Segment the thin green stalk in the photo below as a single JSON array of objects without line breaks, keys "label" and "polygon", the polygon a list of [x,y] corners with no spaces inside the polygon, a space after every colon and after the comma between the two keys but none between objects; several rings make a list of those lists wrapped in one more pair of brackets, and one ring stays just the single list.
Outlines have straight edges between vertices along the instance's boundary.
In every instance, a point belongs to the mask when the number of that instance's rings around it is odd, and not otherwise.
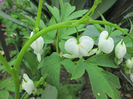
[{"label": "thin green stalk", "polygon": [[75,23],[75,25],[80,23],[81,22],[89,16],[91,17],[93,14],[96,8],[101,2],[103,0],[95,0],[93,6],[92,7],[88,12],[88,13],[83,16],[78,22],[79,23]]},{"label": "thin green stalk", "polygon": [[57,30],[56,42],[56,52],[59,53],[59,35]]},{"label": "thin green stalk", "polygon": [[16,71],[13,67],[12,72],[12,76],[14,81],[15,89],[15,99],[19,99],[19,91],[20,87],[19,80],[20,82],[19,77],[18,71]]},{"label": "thin green stalk", "polygon": [[72,27],[72,23],[76,22],[78,21],[73,20],[75,21],[64,22],[53,25],[46,28],[40,31],[34,35],[29,39],[21,50],[19,54],[18,55],[15,65],[15,69],[18,70],[19,70],[20,63],[26,51],[29,47],[32,42],[42,35],[50,31],[54,30],[58,28],[61,28]]},{"label": "thin green stalk", "polygon": [[125,31],[125,30],[121,28],[117,25],[109,22],[108,21],[104,21],[94,20],[90,20],[86,19],[88,20],[84,21],[86,24],[98,24],[109,25],[113,27],[114,27],[119,30],[125,34],[133,41],[133,37],[131,36],[126,32]]},{"label": "thin green stalk", "polygon": [[38,9],[36,22],[35,27],[35,31],[38,32],[40,23],[41,14],[42,10],[42,6],[43,0],[39,0],[39,4]]},{"label": "thin green stalk", "polygon": [[1,54],[0,52],[0,59],[1,63],[5,66],[6,70],[9,74],[12,74],[12,72],[11,68],[8,64],[8,63],[5,59]]}]

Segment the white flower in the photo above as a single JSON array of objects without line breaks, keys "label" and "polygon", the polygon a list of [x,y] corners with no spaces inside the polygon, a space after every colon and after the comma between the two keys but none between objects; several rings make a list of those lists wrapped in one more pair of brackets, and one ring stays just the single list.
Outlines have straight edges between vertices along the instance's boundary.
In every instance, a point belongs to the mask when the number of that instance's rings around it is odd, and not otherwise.
[{"label": "white flower", "polygon": [[107,54],[112,52],[114,47],[114,40],[110,37],[108,37],[108,32],[107,31],[103,31],[103,33],[102,31],[99,37],[98,48],[102,51]]},{"label": "white flower", "polygon": [[[34,51],[34,52],[37,56],[38,61],[40,62],[41,60],[41,56],[43,49],[44,41],[42,37],[39,37],[38,39],[34,41],[31,45],[31,47]],[[33,34],[33,33],[32,31],[31,34],[31,38]]]},{"label": "white flower", "polygon": [[131,73],[130,75],[130,79],[133,83],[133,73]]},{"label": "white flower", "polygon": [[80,44],[77,44],[77,40],[74,38],[68,39],[65,43],[65,49],[68,53],[72,54],[70,55],[66,54],[66,56],[70,56],[68,57],[73,58],[87,56],[89,51],[93,48],[94,43],[93,39],[87,36],[82,36],[81,38],[80,36],[79,43]]},{"label": "white flower", "polygon": [[131,59],[127,59],[126,62],[126,66],[131,69],[132,67],[133,69],[133,58],[129,58]]},{"label": "white flower", "polygon": [[125,55],[126,53],[126,47],[124,41],[121,40],[116,46],[115,49],[115,55],[118,59],[122,59]]},{"label": "white flower", "polygon": [[34,88],[35,89],[33,81],[29,78],[27,74],[23,74],[22,87],[29,95],[33,92]]}]

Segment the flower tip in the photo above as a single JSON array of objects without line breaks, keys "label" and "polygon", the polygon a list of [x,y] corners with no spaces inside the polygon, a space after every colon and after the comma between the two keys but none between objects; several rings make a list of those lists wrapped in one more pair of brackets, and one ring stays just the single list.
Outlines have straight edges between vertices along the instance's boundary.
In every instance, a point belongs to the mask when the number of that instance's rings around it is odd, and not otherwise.
[{"label": "flower tip", "polygon": [[41,59],[41,54],[39,52],[37,55],[37,59],[40,63]]}]

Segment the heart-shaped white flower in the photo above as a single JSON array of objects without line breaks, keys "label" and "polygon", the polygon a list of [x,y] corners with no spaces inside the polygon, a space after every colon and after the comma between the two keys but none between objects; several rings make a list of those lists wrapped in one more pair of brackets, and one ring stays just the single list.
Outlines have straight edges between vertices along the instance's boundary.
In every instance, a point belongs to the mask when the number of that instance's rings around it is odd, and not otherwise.
[{"label": "heart-shaped white flower", "polygon": [[29,95],[33,92],[34,88],[35,89],[33,81],[29,78],[27,74],[23,74],[22,87]]},{"label": "heart-shaped white flower", "polygon": [[110,37],[108,37],[108,32],[107,31],[103,31],[103,33],[102,31],[99,37],[98,48],[102,51],[107,54],[112,52],[114,47],[114,40]]},{"label": "heart-shaped white flower", "polygon": [[123,40],[122,40],[116,45],[115,50],[115,56],[119,59],[121,59],[125,56],[126,52],[126,46]]},{"label": "heart-shaped white flower", "polygon": [[80,36],[79,43],[80,44],[77,44],[77,40],[74,38],[68,39],[65,43],[65,50],[69,53],[71,54],[70,57],[72,56],[71,55],[73,56],[72,57],[77,58],[75,57],[80,57],[87,56],[89,51],[93,48],[94,43],[93,39],[88,36],[82,36],[81,38]]},{"label": "heart-shaped white flower", "polygon": [[[34,52],[37,56],[38,61],[40,62],[41,60],[41,56],[43,49],[44,41],[42,37],[39,37],[38,39],[34,41],[31,45],[31,47],[34,51]],[[34,32],[31,32],[31,36],[29,37],[32,37],[33,33]]]}]

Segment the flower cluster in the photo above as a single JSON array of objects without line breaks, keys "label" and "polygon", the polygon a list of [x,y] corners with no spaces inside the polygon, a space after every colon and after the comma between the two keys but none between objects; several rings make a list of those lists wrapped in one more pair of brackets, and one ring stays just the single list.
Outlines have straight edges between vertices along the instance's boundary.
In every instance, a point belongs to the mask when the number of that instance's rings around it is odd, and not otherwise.
[{"label": "flower cluster", "polygon": [[[64,57],[71,58],[75,58],[79,57],[80,58],[84,56],[88,56],[90,55],[89,53],[91,52],[94,45],[94,43],[93,39],[88,36],[83,36],[79,38],[79,44],[78,44],[76,39],[75,38],[71,38],[66,41],[65,44],[65,50],[70,54],[64,54]],[[107,31],[103,31],[103,33],[102,31],[99,37],[98,45],[99,51],[103,51],[101,52],[108,54],[112,52],[114,48],[114,42],[113,38],[109,37],[109,35]],[[115,55],[118,60],[122,60],[126,53],[126,48],[125,44],[123,40],[122,40],[116,45],[115,50]],[[95,50],[93,54],[97,52],[96,50]]]}]

